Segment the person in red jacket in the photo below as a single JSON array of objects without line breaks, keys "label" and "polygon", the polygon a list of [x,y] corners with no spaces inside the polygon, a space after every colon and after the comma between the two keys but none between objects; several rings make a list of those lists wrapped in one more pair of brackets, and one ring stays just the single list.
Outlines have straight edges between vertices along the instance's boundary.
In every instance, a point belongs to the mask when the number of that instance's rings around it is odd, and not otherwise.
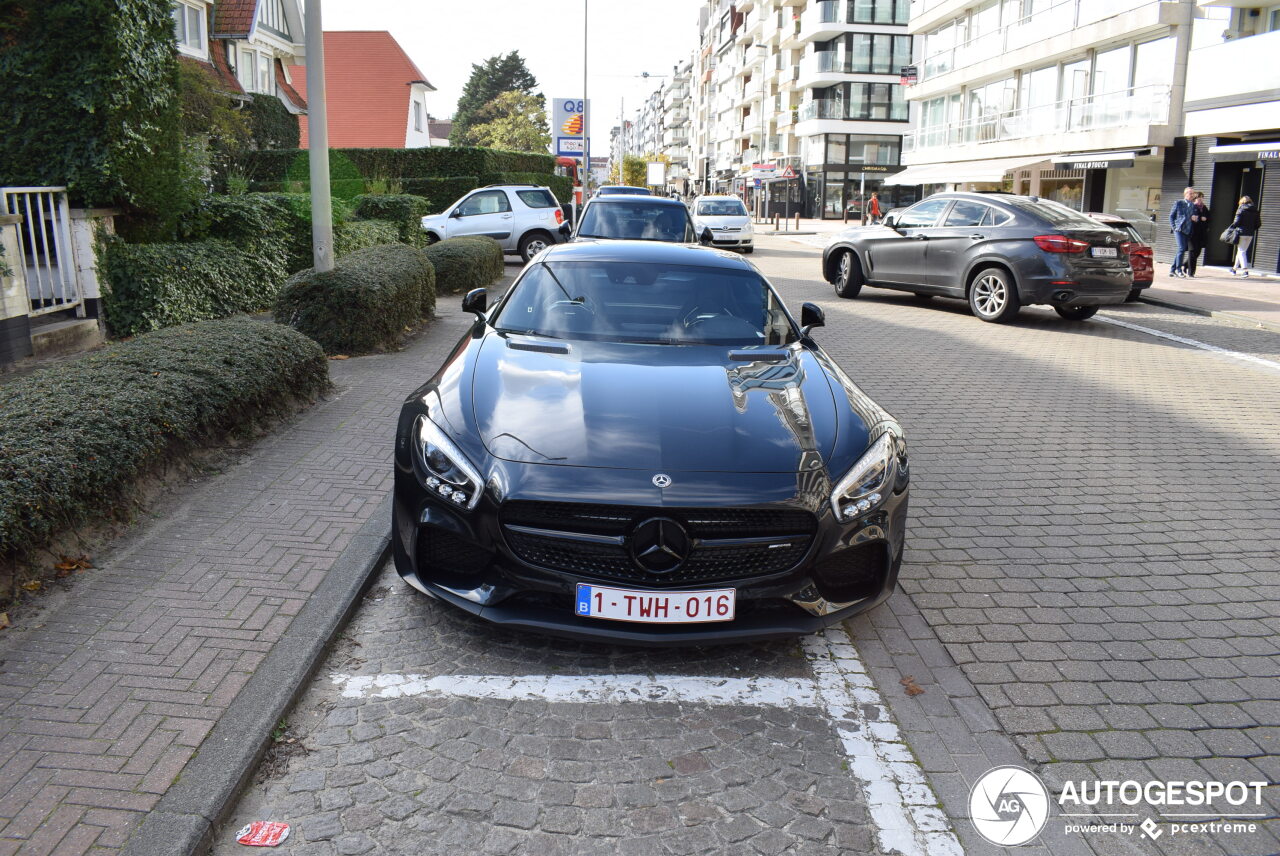
[{"label": "person in red jacket", "polygon": [[874,192],[870,195],[869,205],[870,223],[874,225],[879,223],[881,218],[881,211],[880,204],[878,200],[878,194]]}]

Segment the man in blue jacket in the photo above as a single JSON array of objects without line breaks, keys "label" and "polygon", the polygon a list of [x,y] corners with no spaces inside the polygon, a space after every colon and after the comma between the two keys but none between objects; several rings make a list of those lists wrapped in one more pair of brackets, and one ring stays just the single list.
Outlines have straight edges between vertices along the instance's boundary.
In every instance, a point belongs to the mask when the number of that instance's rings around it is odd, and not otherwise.
[{"label": "man in blue jacket", "polygon": [[1186,187],[1183,193],[1183,198],[1175,202],[1170,213],[1170,225],[1176,243],[1177,251],[1171,266],[1170,277],[1186,277],[1186,264],[1194,228],[1193,219],[1195,211],[1194,201],[1197,191],[1192,187]]}]

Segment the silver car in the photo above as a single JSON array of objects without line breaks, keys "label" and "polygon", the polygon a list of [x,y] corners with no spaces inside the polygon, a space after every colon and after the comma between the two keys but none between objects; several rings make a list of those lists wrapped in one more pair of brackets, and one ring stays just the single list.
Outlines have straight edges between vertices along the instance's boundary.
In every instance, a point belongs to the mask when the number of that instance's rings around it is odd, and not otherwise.
[{"label": "silver car", "polygon": [[506,254],[518,253],[525,262],[548,246],[567,240],[562,208],[549,188],[532,185],[492,185],[471,191],[452,205],[442,214],[424,216],[421,223],[431,242],[462,236],[487,236],[497,240]]},{"label": "silver car", "polygon": [[753,228],[750,216],[741,200],[733,196],[701,196],[693,202],[692,211],[696,233],[706,243],[705,238],[709,233],[711,246],[739,250],[746,255],[753,252]]}]

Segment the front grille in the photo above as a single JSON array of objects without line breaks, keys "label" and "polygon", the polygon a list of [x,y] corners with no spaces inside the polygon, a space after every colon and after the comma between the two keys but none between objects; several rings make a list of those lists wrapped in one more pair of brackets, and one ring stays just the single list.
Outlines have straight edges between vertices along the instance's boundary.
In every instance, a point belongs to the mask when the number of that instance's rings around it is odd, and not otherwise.
[{"label": "front grille", "polygon": [[423,526],[419,530],[416,548],[416,557],[419,564],[438,572],[449,572],[465,574],[473,574],[483,570],[489,563],[494,554],[475,545],[444,529]]},{"label": "front grille", "polygon": [[814,580],[821,596],[834,603],[846,603],[872,596],[880,590],[889,569],[889,557],[886,541],[876,541],[862,544],[836,552],[816,563],[813,572]]},{"label": "front grille", "polygon": [[[810,512],[789,509],[695,508],[668,508],[518,501],[505,505],[501,516],[507,542],[515,556],[532,565],[585,577],[654,586],[675,586],[778,573],[794,567],[806,555],[818,524]],[[739,538],[778,537],[778,541],[771,544],[697,544],[682,564],[672,572],[656,575],[634,564],[626,544],[590,543],[545,534],[516,531],[512,526],[625,538],[637,522],[656,516],[668,517],[681,523],[691,539],[702,541]]]}]

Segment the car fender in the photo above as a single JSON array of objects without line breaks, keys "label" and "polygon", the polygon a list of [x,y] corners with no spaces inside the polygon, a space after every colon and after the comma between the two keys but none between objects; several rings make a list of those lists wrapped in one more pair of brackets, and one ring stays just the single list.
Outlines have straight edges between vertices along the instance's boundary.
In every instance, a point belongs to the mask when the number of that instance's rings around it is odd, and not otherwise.
[{"label": "car fender", "polygon": [[1007,272],[1013,279],[1014,286],[1022,297],[1024,285],[1030,272],[1025,269],[1025,263],[1015,256],[988,250],[975,258],[970,260],[966,267],[962,281],[964,285],[964,296],[967,296],[969,288],[978,272],[984,268],[997,267]]},{"label": "car fender", "polygon": [[833,260],[837,251],[850,251],[855,253],[864,273],[867,269],[865,253],[851,244],[842,241],[825,248],[823,256],[823,272],[825,280],[830,283],[834,283],[837,269]]}]

